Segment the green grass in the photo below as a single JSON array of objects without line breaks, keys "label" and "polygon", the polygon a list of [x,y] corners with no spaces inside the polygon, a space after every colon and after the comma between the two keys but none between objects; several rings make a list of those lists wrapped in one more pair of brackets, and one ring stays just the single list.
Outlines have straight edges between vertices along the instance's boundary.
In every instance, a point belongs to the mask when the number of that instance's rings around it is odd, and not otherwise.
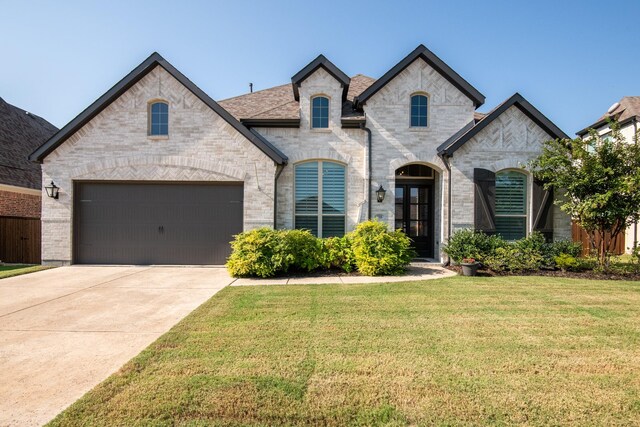
[{"label": "green grass", "polygon": [[37,265],[30,265],[20,264],[18,265],[0,265],[0,279],[26,274],[50,268],[52,267]]},{"label": "green grass", "polygon": [[468,278],[456,277],[415,283],[307,286],[228,287],[205,303],[120,370],[57,417],[51,425],[482,425],[640,425],[640,283],[528,277]]}]

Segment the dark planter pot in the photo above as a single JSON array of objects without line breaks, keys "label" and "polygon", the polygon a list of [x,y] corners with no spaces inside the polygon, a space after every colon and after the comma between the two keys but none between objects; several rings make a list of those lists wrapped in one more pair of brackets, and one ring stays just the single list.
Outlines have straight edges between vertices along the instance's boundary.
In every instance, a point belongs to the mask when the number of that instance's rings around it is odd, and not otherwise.
[{"label": "dark planter pot", "polygon": [[462,266],[462,270],[463,276],[476,276],[478,268],[479,268],[479,263],[462,263],[461,266]]}]

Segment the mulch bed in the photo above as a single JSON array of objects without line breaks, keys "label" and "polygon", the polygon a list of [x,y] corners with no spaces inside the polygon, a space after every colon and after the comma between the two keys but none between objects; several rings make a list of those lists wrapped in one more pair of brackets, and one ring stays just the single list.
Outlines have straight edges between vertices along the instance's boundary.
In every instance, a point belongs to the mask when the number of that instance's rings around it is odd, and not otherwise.
[{"label": "mulch bed", "polygon": [[[522,272],[517,274],[513,274],[508,272],[500,273],[494,272],[490,270],[483,269],[478,271],[477,276],[482,277],[513,276],[540,276],[566,278],[570,278],[596,280],[615,280],[640,281],[640,272],[634,273],[630,272],[624,273],[609,273],[597,272],[589,270],[578,272],[568,271],[564,272],[560,270],[541,270],[529,272]],[[462,270],[461,266],[447,266],[446,268],[459,274],[462,274]]]}]

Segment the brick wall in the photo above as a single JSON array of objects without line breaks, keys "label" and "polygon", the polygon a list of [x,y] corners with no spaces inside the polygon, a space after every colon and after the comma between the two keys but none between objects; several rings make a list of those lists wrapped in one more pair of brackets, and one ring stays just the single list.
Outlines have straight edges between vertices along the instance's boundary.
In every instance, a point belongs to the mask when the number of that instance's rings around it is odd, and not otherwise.
[{"label": "brick wall", "polygon": [[[73,182],[79,180],[113,180],[122,181],[145,180],[174,181],[244,181],[244,209],[243,220],[245,229],[273,225],[273,203],[275,164],[272,160],[162,68],[159,65],[43,160],[43,183],[55,182],[60,188],[59,199],[44,198],[42,216],[43,223],[42,252],[43,263],[66,264],[72,260],[72,232]],[[156,98],[169,102],[169,136],[162,138],[147,136],[148,103]]]},{"label": "brick wall", "polygon": [[41,197],[37,195],[28,194],[10,191],[6,191],[0,190],[0,216],[9,216],[35,218],[40,218],[41,208]]}]

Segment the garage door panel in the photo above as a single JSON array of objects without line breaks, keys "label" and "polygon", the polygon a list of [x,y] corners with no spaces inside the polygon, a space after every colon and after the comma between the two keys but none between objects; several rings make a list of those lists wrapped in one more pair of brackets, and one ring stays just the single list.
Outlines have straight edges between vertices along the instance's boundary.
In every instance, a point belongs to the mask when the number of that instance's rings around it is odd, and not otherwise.
[{"label": "garage door panel", "polygon": [[223,264],[230,252],[229,243],[233,235],[242,231],[243,187],[241,183],[208,184],[164,183],[107,183],[88,182],[76,184],[75,225],[75,261],[79,263],[140,264]]}]

